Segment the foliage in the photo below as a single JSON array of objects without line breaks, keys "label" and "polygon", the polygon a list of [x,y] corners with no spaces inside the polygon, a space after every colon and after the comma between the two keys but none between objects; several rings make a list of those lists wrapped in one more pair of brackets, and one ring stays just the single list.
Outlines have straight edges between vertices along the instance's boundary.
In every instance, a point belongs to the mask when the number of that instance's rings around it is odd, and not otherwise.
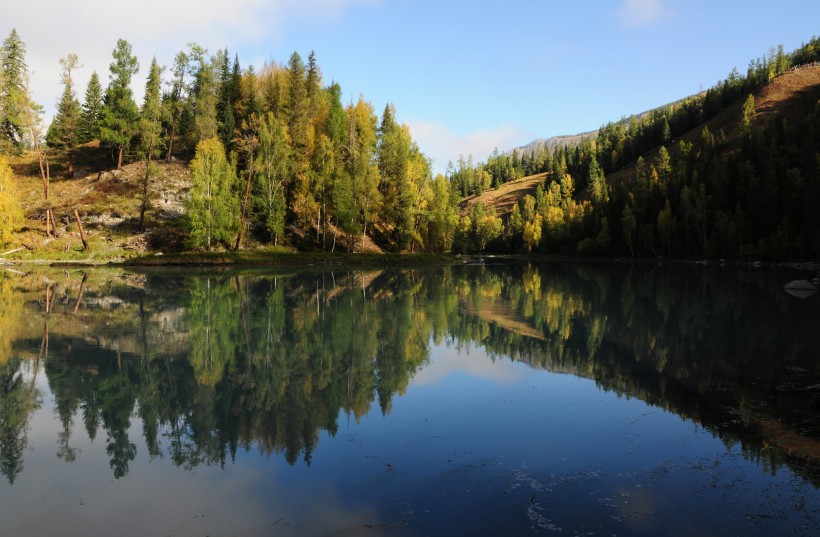
[{"label": "foliage", "polygon": [[[820,258],[820,219],[812,208],[820,197],[820,168],[815,157],[820,147],[819,107],[808,111],[796,121],[775,115],[764,121],[755,117],[755,91],[793,67],[820,60],[818,38],[789,55],[781,47],[752,62],[745,76],[734,70],[727,79],[702,94],[602,127],[594,138],[586,138],[574,146],[536,148],[530,153],[492,154],[484,164],[473,165],[470,157],[449,168],[450,179],[463,196],[475,194],[521,176],[545,172],[546,176],[529,209],[525,197],[505,222],[506,251],[517,251],[520,247],[547,252],[627,253],[631,255],[674,255],[798,258]],[[735,101],[740,110],[736,131],[712,133],[705,123]],[[543,217],[543,235],[536,241],[535,213]],[[606,177],[618,171],[622,179],[610,185]],[[480,252],[479,242],[467,240],[468,250]],[[488,172],[493,180],[486,182],[479,178]],[[695,128],[700,136],[684,135]]]},{"label": "foliage", "polygon": [[103,105],[103,91],[96,70],[91,75],[87,86],[81,112],[79,135],[79,139],[80,143],[85,143],[99,138],[100,134],[99,129],[99,124],[100,116]]},{"label": "foliage", "polygon": [[154,154],[159,154],[163,144],[162,129],[161,82],[161,68],[154,57],[150,67],[145,90],[144,100],[140,113],[138,128],[139,143],[140,153],[147,156],[149,160],[153,159]]},{"label": "foliage", "polygon": [[0,156],[0,247],[9,244],[14,238],[13,232],[22,224],[23,218],[23,212],[20,206],[15,184],[13,180],[12,172],[5,159]]},{"label": "foliage", "polygon": [[286,212],[286,203],[285,194],[289,177],[288,166],[290,155],[290,149],[286,126],[270,112],[261,122],[258,137],[258,145],[254,161],[257,180],[254,184],[254,199],[255,213],[271,239],[274,245],[278,245],[284,233]]},{"label": "foliage", "polygon": [[28,80],[28,69],[25,59],[26,48],[15,28],[12,30],[0,48],[0,143],[8,147],[21,148],[25,144],[27,127],[26,118],[29,101],[27,88]]},{"label": "foliage", "polygon": [[195,248],[210,250],[219,243],[227,244],[237,229],[238,221],[238,201],[233,191],[237,179],[235,167],[227,161],[222,143],[215,137],[198,143],[196,155],[190,164],[191,180],[190,197],[186,204],[188,226],[190,234],[190,245]]},{"label": "foliage", "polygon": [[74,93],[71,71],[79,67],[79,61],[77,55],[72,53],[59,61],[63,70],[62,75],[64,90],[61,98],[57,106],[57,112],[48,129],[46,136],[46,141],[49,146],[63,152],[67,157],[69,164],[68,174],[70,178],[73,174],[73,151],[80,142],[81,130],[81,106]]},{"label": "foliage", "polygon": [[132,137],[136,134],[137,122],[139,114],[130,86],[132,76],[138,72],[138,59],[132,55],[131,46],[126,40],[119,39],[113,53],[113,61],[110,65],[110,82],[104,98],[103,106],[100,112],[99,131],[101,141],[108,143],[118,149],[118,169],[122,166],[123,153],[130,147]]}]

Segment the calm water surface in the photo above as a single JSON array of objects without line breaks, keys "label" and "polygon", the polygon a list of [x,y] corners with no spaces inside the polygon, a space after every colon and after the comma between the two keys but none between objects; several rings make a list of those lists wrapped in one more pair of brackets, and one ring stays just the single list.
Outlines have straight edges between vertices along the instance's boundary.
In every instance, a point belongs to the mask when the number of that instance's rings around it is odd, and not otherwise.
[{"label": "calm water surface", "polygon": [[339,268],[322,272],[131,272],[74,269],[0,273],[0,530],[2,536],[297,535],[817,535],[820,516],[820,296],[791,297],[782,285],[807,273],[790,270],[556,262],[374,271]]}]

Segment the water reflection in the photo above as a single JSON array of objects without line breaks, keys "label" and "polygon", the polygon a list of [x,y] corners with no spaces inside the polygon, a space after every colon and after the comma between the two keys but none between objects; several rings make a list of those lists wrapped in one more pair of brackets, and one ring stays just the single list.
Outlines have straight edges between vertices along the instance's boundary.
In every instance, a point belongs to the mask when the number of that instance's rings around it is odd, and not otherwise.
[{"label": "water reflection", "polygon": [[[463,266],[414,270],[313,272],[292,274],[230,273],[158,275],[99,271],[42,272],[0,275],[0,470],[10,484],[24,471],[29,416],[43,404],[37,381],[44,374],[62,427],[55,440],[55,455],[69,464],[79,456],[71,435],[82,426],[91,440],[103,436],[112,476],[122,478],[140,451],[190,470],[202,465],[225,466],[242,449],[283,457],[289,464],[312,464],[322,432],[335,436],[341,419],[359,420],[369,412],[390,413],[394,399],[405,392],[414,376],[424,383],[438,383],[449,371],[427,366],[432,345],[450,345],[456,352],[479,346],[493,360],[512,359],[542,369],[594,379],[600,388],[646,401],[699,423],[773,472],[785,464],[815,486],[820,485],[820,343],[815,336],[819,301],[797,299],[782,292],[783,273],[683,266],[554,263],[545,265]],[[475,374],[481,377],[481,364],[470,363]],[[132,435],[137,421],[143,438]]]}]

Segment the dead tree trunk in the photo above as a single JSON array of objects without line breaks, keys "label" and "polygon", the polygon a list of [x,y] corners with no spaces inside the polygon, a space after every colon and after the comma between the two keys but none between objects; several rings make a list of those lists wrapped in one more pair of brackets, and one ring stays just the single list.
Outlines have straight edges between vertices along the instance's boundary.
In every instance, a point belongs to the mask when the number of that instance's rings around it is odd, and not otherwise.
[{"label": "dead tree trunk", "polygon": [[89,250],[88,244],[85,237],[84,232],[79,215],[77,210],[75,208],[74,214],[76,221],[78,225],[80,235],[84,250]]}]

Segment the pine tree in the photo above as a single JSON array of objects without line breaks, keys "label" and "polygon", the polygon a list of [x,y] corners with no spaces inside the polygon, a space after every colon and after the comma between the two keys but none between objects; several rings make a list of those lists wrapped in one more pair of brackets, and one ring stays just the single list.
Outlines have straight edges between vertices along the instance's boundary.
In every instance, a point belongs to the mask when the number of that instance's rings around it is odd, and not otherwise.
[{"label": "pine tree", "polygon": [[64,90],[57,107],[57,112],[47,132],[46,139],[49,146],[65,154],[68,162],[68,169],[67,174],[69,178],[73,177],[74,171],[73,153],[80,140],[81,112],[80,105],[74,93],[71,71],[79,67],[77,54],[71,54],[59,61],[63,69],[62,76]]},{"label": "pine tree", "polygon": [[123,154],[130,147],[131,141],[136,131],[138,116],[138,111],[130,85],[132,76],[138,72],[138,59],[132,55],[131,46],[126,40],[119,39],[113,53],[113,61],[110,65],[110,81],[100,116],[100,140],[118,148],[117,170],[122,169]]},{"label": "pine tree", "polygon": [[412,217],[411,212],[412,200],[405,195],[409,190],[408,165],[410,156],[411,142],[408,131],[403,126],[399,126],[395,119],[395,110],[392,104],[388,104],[385,108],[379,130],[378,159],[378,168],[381,176],[380,191],[382,195],[384,208],[383,219],[392,229],[389,239],[395,249],[402,250],[409,246],[412,235]]},{"label": "pine tree", "polygon": [[318,110],[321,87],[321,75],[316,60],[315,52],[311,51],[308,57],[308,61],[306,77],[306,95],[309,105],[309,111],[311,116],[315,116]]},{"label": "pine tree", "polygon": [[234,74],[239,71],[238,57],[234,65],[232,73],[228,57],[228,50],[226,49],[221,53],[222,57],[220,61],[220,74],[219,97],[217,105],[218,134],[228,153],[232,148],[235,129],[237,126],[234,110],[235,105],[241,95],[240,91],[239,82]]},{"label": "pine tree", "polygon": [[588,187],[592,201],[596,208],[602,208],[608,201],[608,191],[605,177],[603,171],[594,155],[593,155],[589,166]]},{"label": "pine tree", "polygon": [[226,158],[224,148],[218,138],[211,138],[198,143],[195,157],[190,164],[191,180],[190,198],[186,204],[190,243],[193,248],[204,248],[209,251],[219,243],[227,244],[235,233],[238,223],[238,202],[232,192],[236,177],[236,170]]},{"label": "pine tree", "polygon": [[147,156],[148,160],[152,160],[155,154],[163,144],[162,137],[161,74],[162,70],[154,56],[151,64],[146,84],[144,99],[139,118],[139,143],[140,153]]},{"label": "pine tree", "polygon": [[286,113],[288,124],[288,131],[291,138],[292,156],[290,191],[289,196],[290,209],[294,219],[302,226],[307,227],[313,223],[316,210],[316,204],[310,186],[310,150],[309,146],[310,108],[306,84],[306,68],[299,54],[295,52],[291,55],[287,68],[288,102]]},{"label": "pine tree", "polygon": [[632,211],[630,204],[626,204],[621,215],[621,225],[625,242],[629,249],[631,256],[634,256],[634,251],[633,246],[635,241],[637,228],[637,222]]},{"label": "pine tree", "polygon": [[0,140],[16,148],[20,148],[24,145],[26,129],[26,111],[28,107],[27,87],[28,75],[28,68],[25,62],[25,45],[20,38],[15,28],[12,30],[0,49]]},{"label": "pine tree", "polygon": [[742,110],[742,119],[740,125],[742,134],[747,135],[751,132],[751,119],[755,111],[755,100],[753,95],[749,94],[744,102]]},{"label": "pine tree", "polygon": [[143,179],[143,188],[139,224],[143,229],[148,203],[148,188],[149,180],[158,174],[158,169],[152,161],[155,153],[159,154],[159,150],[162,143],[162,107],[160,89],[161,68],[153,57],[146,85],[144,100],[140,113],[139,126],[140,152],[147,157],[146,168]]},{"label": "pine tree", "polygon": [[309,115],[308,94],[306,84],[306,68],[299,54],[295,52],[291,56],[287,66],[288,95],[287,121],[295,155],[300,165],[307,164],[307,128],[309,121]]},{"label": "pine tree", "polygon": [[218,62],[217,58],[209,58],[206,50],[197,45],[190,45],[189,59],[195,70],[190,92],[193,100],[193,142],[197,144],[202,141],[218,136],[217,106],[218,102],[218,83],[215,76],[215,68]]},{"label": "pine tree", "polygon": [[165,109],[165,114],[170,120],[170,125],[168,131],[168,147],[166,155],[166,162],[170,161],[173,151],[175,138],[178,132],[180,123],[186,106],[186,88],[185,77],[188,69],[189,58],[185,52],[179,52],[175,57],[174,65],[172,71],[173,78],[171,84],[171,90],[168,95],[163,97],[163,106]]},{"label": "pine tree", "polygon": [[85,99],[82,108],[80,122],[79,139],[80,143],[85,143],[100,137],[99,124],[100,115],[103,104],[103,91],[96,70],[91,75],[85,93]]}]

